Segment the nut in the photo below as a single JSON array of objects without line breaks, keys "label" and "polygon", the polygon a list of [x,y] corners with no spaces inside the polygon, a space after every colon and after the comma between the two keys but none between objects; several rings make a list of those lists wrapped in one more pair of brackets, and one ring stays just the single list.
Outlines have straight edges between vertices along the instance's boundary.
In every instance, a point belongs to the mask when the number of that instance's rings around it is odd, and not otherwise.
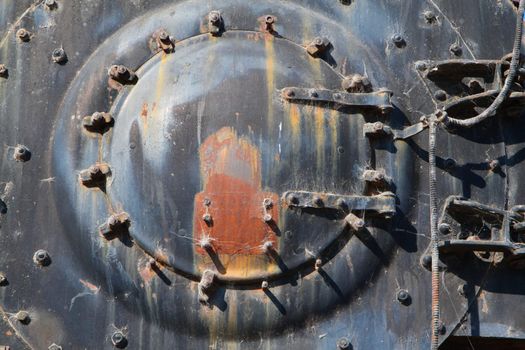
[{"label": "nut", "polygon": [[462,54],[462,49],[460,45],[456,43],[455,43],[451,45],[449,49],[451,53],[452,53],[456,56],[461,56]]},{"label": "nut", "polygon": [[405,40],[404,39],[401,34],[394,34],[391,39],[395,46],[400,48],[405,46],[406,44]]},{"label": "nut", "polygon": [[67,60],[67,56],[65,50],[62,48],[58,48],[52,51],[52,59],[55,63],[62,64],[66,62]]},{"label": "nut", "polygon": [[410,295],[407,290],[406,290],[403,289],[398,291],[396,296],[398,301],[402,304],[405,305],[411,304],[410,303],[410,299],[411,299]]},{"label": "nut", "polygon": [[57,5],[56,0],[45,0],[45,5],[50,9],[52,9],[56,7]]},{"label": "nut", "polygon": [[125,336],[122,332],[118,331],[112,334],[111,339],[113,345],[118,348],[122,348],[126,347],[127,343],[127,340]]},{"label": "nut", "polygon": [[359,74],[354,74],[344,78],[342,82],[342,87],[345,91],[355,93],[359,93],[370,92],[372,87],[370,82],[368,78]]},{"label": "nut", "polygon": [[350,349],[351,345],[349,339],[345,337],[342,337],[337,340],[337,348],[341,350],[345,350]]},{"label": "nut", "polygon": [[40,249],[42,250],[37,250],[34,254],[33,259],[34,263],[40,266],[46,266],[50,265],[51,262],[51,258],[49,254],[46,250],[44,250]]},{"label": "nut", "polygon": [[16,161],[23,162],[29,161],[31,157],[31,153],[29,149],[25,146],[21,145],[19,145],[15,147],[14,154],[13,156]]},{"label": "nut", "polygon": [[20,28],[16,33],[17,38],[22,41],[25,42],[29,41],[31,37],[31,33],[24,28]]},{"label": "nut", "polygon": [[21,323],[25,325],[29,324],[31,321],[31,319],[29,313],[26,311],[20,310],[22,311],[17,312],[17,313],[15,316],[17,320]]},{"label": "nut", "polygon": [[48,347],[48,350],[62,350],[62,347],[58,345],[53,343],[53,344]]}]

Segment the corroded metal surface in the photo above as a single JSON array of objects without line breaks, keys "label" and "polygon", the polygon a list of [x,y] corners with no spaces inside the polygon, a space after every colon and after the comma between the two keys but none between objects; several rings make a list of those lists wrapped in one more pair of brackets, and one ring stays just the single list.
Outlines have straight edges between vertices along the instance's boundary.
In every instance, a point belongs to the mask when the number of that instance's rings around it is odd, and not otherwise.
[{"label": "corroded metal surface", "polygon": [[[426,118],[437,106],[445,106],[449,112],[467,116],[491,101],[500,86],[512,41],[512,27],[515,11],[510,2],[486,0],[370,1],[205,1],[46,1],[4,1],[0,6],[0,99],[0,139],[0,274],[0,309],[3,319],[0,342],[16,349],[109,349],[113,348],[148,349],[180,348],[403,349],[428,347],[430,326],[430,275],[427,270],[428,224],[427,154],[425,138]],[[521,113],[523,88],[517,86],[498,118],[474,130],[438,134],[438,157],[440,206],[453,195],[505,214],[522,203],[522,122],[515,116]],[[478,253],[443,257],[443,335],[525,338],[523,319],[510,317],[525,291],[515,283],[523,273]],[[476,244],[457,236],[461,244]]]}]

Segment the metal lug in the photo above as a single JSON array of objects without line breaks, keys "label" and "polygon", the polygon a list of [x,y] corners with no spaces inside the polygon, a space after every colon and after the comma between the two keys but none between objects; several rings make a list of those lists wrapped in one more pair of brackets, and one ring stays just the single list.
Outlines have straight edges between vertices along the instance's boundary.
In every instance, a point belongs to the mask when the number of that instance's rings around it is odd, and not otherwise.
[{"label": "metal lug", "polygon": [[201,304],[210,306],[210,299],[213,295],[217,287],[215,283],[216,273],[211,270],[205,270],[202,275],[201,279],[198,285],[198,299]]},{"label": "metal lug", "polygon": [[327,51],[327,50],[331,44],[329,40],[325,37],[316,37],[313,41],[309,43],[306,47],[307,52],[313,57],[318,57]]},{"label": "metal lug", "polygon": [[89,168],[81,171],[79,174],[79,178],[82,184],[87,187],[105,187],[106,181],[107,181],[107,177],[111,174],[111,170],[108,164],[102,163],[97,163]]},{"label": "metal lug", "polygon": [[90,132],[103,134],[109,130],[114,124],[114,120],[110,113],[103,112],[94,112],[91,116],[87,116],[83,118],[83,125],[86,130]]},{"label": "metal lug", "polygon": [[110,240],[116,237],[127,233],[131,223],[128,213],[122,212],[120,213],[111,215],[106,221],[106,222],[99,227],[99,231],[102,236],[108,240]]}]

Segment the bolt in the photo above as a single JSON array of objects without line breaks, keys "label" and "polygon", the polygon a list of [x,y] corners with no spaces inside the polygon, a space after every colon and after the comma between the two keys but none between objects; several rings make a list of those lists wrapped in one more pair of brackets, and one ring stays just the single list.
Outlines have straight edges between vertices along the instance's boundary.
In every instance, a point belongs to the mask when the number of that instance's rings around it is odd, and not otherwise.
[{"label": "bolt", "polygon": [[271,16],[272,15],[267,15],[265,18],[265,22],[268,24],[273,24],[275,21],[275,17]]},{"label": "bolt", "polygon": [[17,320],[21,323],[25,325],[29,324],[32,321],[28,312],[23,310],[18,312],[17,313],[15,316]]},{"label": "bolt", "polygon": [[457,289],[458,292],[461,296],[465,297],[467,294],[467,285],[465,284],[460,284]]},{"label": "bolt", "polygon": [[170,41],[169,40],[170,38],[168,33],[164,30],[162,30],[159,34],[158,36],[159,40],[163,41],[164,42]]},{"label": "bolt", "polygon": [[211,205],[211,200],[209,198],[205,198],[203,202],[204,205],[208,207]]},{"label": "bolt", "polygon": [[271,222],[272,220],[272,215],[271,215],[267,213],[266,213],[263,218],[263,220],[267,223]]},{"label": "bolt", "polygon": [[447,99],[447,95],[445,91],[443,90],[438,90],[434,93],[434,97],[439,101],[445,101]]},{"label": "bolt", "polygon": [[31,153],[28,148],[22,145],[18,145],[15,149],[14,151],[14,155],[13,156],[16,161],[23,162],[29,161],[31,157]]},{"label": "bolt", "polygon": [[374,130],[378,132],[382,130],[383,130],[384,126],[385,125],[381,122],[375,122],[373,125]]},{"label": "bolt", "polygon": [[371,86],[370,82],[367,77],[363,76],[359,74],[354,74],[344,78],[341,85],[344,90],[348,92],[368,92],[371,90]]},{"label": "bolt", "polygon": [[265,198],[263,201],[263,205],[266,209],[270,209],[273,205],[273,200],[272,202],[271,198]]},{"label": "bolt", "polygon": [[330,46],[330,41],[326,38],[321,37],[317,37],[313,39],[311,43],[307,45],[306,49],[309,54],[314,57],[317,57],[323,52]]},{"label": "bolt", "polygon": [[299,203],[299,197],[296,195],[292,193],[290,193],[287,197],[287,201],[289,205],[298,205]]},{"label": "bolt", "polygon": [[212,222],[212,218],[211,214],[207,213],[205,213],[202,218],[209,226]]},{"label": "bolt", "polygon": [[125,336],[122,332],[118,331],[112,334],[111,339],[113,345],[118,348],[122,348],[126,347],[127,343],[127,340]]},{"label": "bolt", "polygon": [[8,285],[8,281],[6,277],[4,276],[6,275],[0,274],[0,286],[4,286]]},{"label": "bolt", "polygon": [[312,89],[309,92],[310,96],[314,98],[317,98],[319,96],[317,91]]},{"label": "bolt", "polygon": [[408,305],[410,302],[410,295],[407,290],[402,289],[397,292],[397,299],[400,303],[404,305]]},{"label": "bolt", "polygon": [[448,158],[444,160],[444,168],[448,170],[452,169],[456,167],[456,162],[455,160],[451,158]]},{"label": "bolt", "polygon": [[354,214],[353,213],[349,213],[345,218],[344,220],[346,224],[350,226],[354,231],[358,231],[362,230],[365,226],[365,221]]},{"label": "bolt", "polygon": [[319,270],[322,266],[323,261],[321,261],[323,260],[319,258],[317,259],[316,260],[314,266],[315,270]]},{"label": "bolt", "polygon": [[438,229],[441,234],[446,235],[450,233],[451,231],[451,226],[447,223],[441,223],[438,225]]},{"label": "bolt", "polygon": [[52,59],[55,63],[62,64],[60,63],[65,63],[67,59],[67,57],[66,53],[63,48],[58,48],[52,51]]},{"label": "bolt", "polygon": [[423,71],[427,69],[427,67],[426,63],[422,61],[419,61],[415,63],[415,68],[419,71]]},{"label": "bolt", "polygon": [[33,261],[38,265],[43,266],[47,266],[51,263],[51,259],[49,254],[47,251],[43,250],[40,250],[36,251],[33,257]]},{"label": "bolt", "polygon": [[125,75],[128,71],[128,70],[125,66],[121,65],[119,65],[117,69],[117,73],[121,76]]},{"label": "bolt", "polygon": [[468,83],[468,87],[470,91],[471,94],[475,94],[480,93],[484,91],[484,88],[482,84],[479,80],[475,79],[471,79]]},{"label": "bolt", "polygon": [[338,200],[337,198],[336,205],[338,207],[344,209],[347,207],[347,203],[346,202],[343,198],[339,198]]},{"label": "bolt", "polygon": [[57,4],[55,0],[45,0],[45,5],[50,9],[54,8]]},{"label": "bolt", "polygon": [[285,89],[283,93],[286,98],[293,98],[295,96],[295,92],[291,89]]},{"label": "bolt", "polygon": [[423,256],[420,261],[421,265],[426,269],[429,270],[431,269],[432,261],[432,256],[427,254]]},{"label": "bolt", "polygon": [[319,196],[314,196],[312,199],[312,203],[317,207],[323,207],[324,204],[322,198],[318,197]]},{"label": "bolt", "polygon": [[210,23],[217,25],[220,21],[221,17],[219,12],[217,11],[211,11],[208,16]]},{"label": "bolt", "polygon": [[462,54],[462,49],[460,45],[456,43],[455,43],[451,45],[449,49],[451,53],[452,53],[456,56],[461,56]]},{"label": "bolt", "polygon": [[267,254],[273,251],[273,243],[271,241],[267,241],[263,244],[262,248],[263,252]]},{"label": "bolt", "polygon": [[436,16],[435,15],[432,11],[428,10],[426,12],[425,10],[423,14],[427,23],[432,23],[436,20]]},{"label": "bolt", "polygon": [[23,28],[22,28],[17,31],[16,35],[20,41],[26,42],[30,40],[30,32]]},{"label": "bolt", "polygon": [[402,34],[394,34],[392,37],[392,42],[398,47],[402,47],[406,45],[406,43],[404,39],[401,35]]},{"label": "bolt", "polygon": [[444,335],[446,332],[446,327],[444,323],[440,320],[439,322],[438,329],[439,334]]},{"label": "bolt", "polygon": [[261,284],[261,289],[266,290],[269,288],[269,284],[268,281],[263,281]]},{"label": "bolt", "polygon": [[0,64],[0,77],[6,77],[8,73],[8,69],[7,68],[4,64]]},{"label": "bolt", "polygon": [[337,348],[341,350],[345,350],[350,349],[351,344],[350,343],[349,339],[345,337],[342,337],[337,340]]},{"label": "bolt", "polygon": [[501,166],[499,161],[496,158],[495,160],[491,160],[489,163],[489,167],[491,171],[495,172],[499,170]]},{"label": "bolt", "polygon": [[48,350],[62,350],[62,347],[58,345],[53,343],[53,344],[48,347]]},{"label": "bolt", "polygon": [[199,243],[202,249],[209,250],[213,249],[212,242],[211,244],[211,239],[208,237],[203,237],[200,241]]}]

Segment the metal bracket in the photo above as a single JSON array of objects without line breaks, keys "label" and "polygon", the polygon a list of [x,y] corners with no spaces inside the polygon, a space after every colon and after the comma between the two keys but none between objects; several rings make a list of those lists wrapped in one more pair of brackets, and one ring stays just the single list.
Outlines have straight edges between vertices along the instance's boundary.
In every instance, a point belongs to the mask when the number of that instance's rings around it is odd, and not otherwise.
[{"label": "metal bracket", "polygon": [[506,210],[496,208],[470,200],[466,200],[456,196],[451,196],[445,202],[439,226],[440,236],[439,249],[442,254],[455,254],[469,252],[477,253],[481,252],[505,254],[502,260],[508,262],[513,268],[525,268],[525,242],[521,241],[523,232],[525,228],[525,217],[521,214],[525,209],[521,206]]},{"label": "metal bracket", "polygon": [[389,126],[381,122],[377,122],[373,123],[365,123],[363,127],[363,136],[372,138],[377,137],[387,137],[391,136],[395,140],[402,140],[407,139],[414,136],[418,134],[424,130],[428,127],[428,123],[424,122],[420,122],[412,125],[400,130],[396,129],[393,129]]},{"label": "metal bracket", "polygon": [[386,90],[370,93],[350,93],[323,89],[319,89],[291,87],[287,87],[282,90],[282,95],[284,99],[290,102],[307,101],[321,103],[329,103],[338,104],[344,106],[365,109],[379,110],[384,114],[390,113],[393,109],[391,101],[392,92]]},{"label": "metal bracket", "polygon": [[302,208],[333,209],[338,210],[342,210],[346,212],[357,212],[364,211],[383,216],[386,218],[392,217],[396,211],[396,196],[391,192],[384,192],[378,195],[372,196],[357,196],[322,193],[303,191],[289,191],[282,194],[282,199],[289,207]]}]

